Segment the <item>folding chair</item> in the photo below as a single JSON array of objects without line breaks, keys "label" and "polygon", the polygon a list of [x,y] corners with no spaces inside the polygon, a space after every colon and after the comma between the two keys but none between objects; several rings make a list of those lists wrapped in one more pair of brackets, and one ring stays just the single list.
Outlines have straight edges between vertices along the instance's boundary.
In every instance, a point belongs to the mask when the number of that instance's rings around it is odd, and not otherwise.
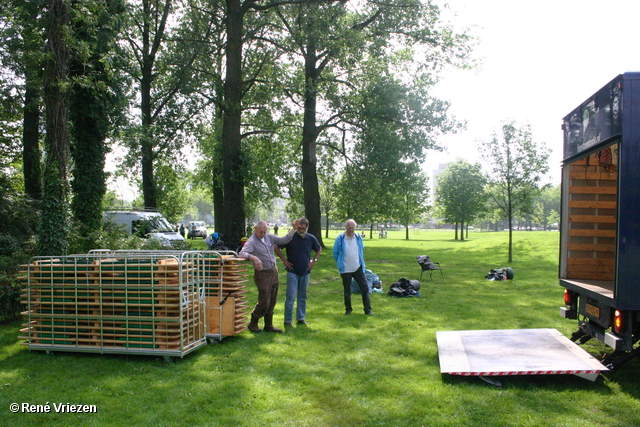
[{"label": "folding chair", "polygon": [[434,270],[439,270],[444,281],[444,277],[443,273],[442,268],[439,262],[432,262],[429,256],[426,255],[416,256],[418,262],[421,267],[421,273],[420,280],[424,271],[428,271],[431,279],[432,279],[432,275]]}]

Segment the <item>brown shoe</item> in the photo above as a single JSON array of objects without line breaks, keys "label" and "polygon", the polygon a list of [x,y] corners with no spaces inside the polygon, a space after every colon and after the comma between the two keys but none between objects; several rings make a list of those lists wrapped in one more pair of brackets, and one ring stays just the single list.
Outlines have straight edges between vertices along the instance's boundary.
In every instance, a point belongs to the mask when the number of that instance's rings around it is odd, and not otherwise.
[{"label": "brown shoe", "polygon": [[251,318],[251,320],[248,326],[248,328],[251,332],[256,333],[262,332],[262,331],[258,325],[258,322],[259,318],[252,315]]},{"label": "brown shoe", "polygon": [[264,321],[265,325],[263,329],[264,332],[272,332],[281,333],[284,331],[281,329],[279,329],[273,326],[273,314],[268,314],[264,316]]}]

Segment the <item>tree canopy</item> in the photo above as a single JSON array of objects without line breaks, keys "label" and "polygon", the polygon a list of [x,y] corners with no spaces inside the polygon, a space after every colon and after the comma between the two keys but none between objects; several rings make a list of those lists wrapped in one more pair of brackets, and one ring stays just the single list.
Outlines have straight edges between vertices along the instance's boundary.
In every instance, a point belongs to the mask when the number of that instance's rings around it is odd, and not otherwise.
[{"label": "tree canopy", "polygon": [[[201,0],[45,0],[37,1],[11,0],[11,7],[0,7],[0,36],[8,48],[0,56],[0,93],[5,94],[0,122],[3,130],[2,153],[4,166],[22,155],[23,187],[35,199],[41,199],[43,219],[39,235],[41,253],[64,253],[72,218],[82,225],[85,235],[98,226],[106,188],[105,155],[116,143],[125,153],[118,159],[120,172],[139,184],[145,208],[160,208],[175,221],[190,208],[182,195],[185,176],[199,177],[190,184],[205,186],[213,201],[217,228],[231,245],[245,234],[246,219],[261,206],[268,206],[278,196],[289,196],[312,222],[310,228],[321,241],[321,206],[333,216],[342,213],[372,222],[394,219],[407,225],[425,210],[424,200],[428,185],[419,167],[429,149],[439,149],[438,136],[458,129],[458,122],[448,114],[448,104],[429,95],[444,66],[468,67],[472,41],[465,32],[457,33],[440,21],[440,8],[431,2],[392,0],[388,2],[226,0],[220,3]],[[322,204],[320,182],[341,193],[340,197]],[[197,164],[198,171],[190,176],[185,170]]]},{"label": "tree canopy", "polygon": [[[446,168],[438,177],[435,200],[439,216],[443,217],[445,221],[460,225],[461,235],[461,240],[464,240],[464,226],[469,224],[480,215],[484,208],[487,196],[485,190],[487,179],[482,173],[481,165],[477,163],[473,165],[463,160],[457,160]],[[457,238],[457,226],[456,228],[456,240]]]}]

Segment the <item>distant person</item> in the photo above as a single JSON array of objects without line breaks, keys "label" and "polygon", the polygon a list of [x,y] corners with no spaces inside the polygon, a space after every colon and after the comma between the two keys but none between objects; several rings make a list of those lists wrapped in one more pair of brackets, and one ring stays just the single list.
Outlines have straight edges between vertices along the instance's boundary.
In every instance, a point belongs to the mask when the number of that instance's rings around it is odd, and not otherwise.
[{"label": "distant person", "polygon": [[277,237],[278,233],[279,228],[277,222],[274,226],[274,233]]},{"label": "distant person", "polygon": [[[298,220],[297,231],[289,243],[273,247],[275,252],[283,262],[287,271],[287,283],[284,316],[284,323],[285,327],[292,327],[294,304],[297,300],[296,317],[297,324],[307,325],[306,318],[306,309],[307,291],[311,269],[314,267],[322,251],[322,248],[315,236],[307,232],[309,224],[307,218],[303,217]],[[287,254],[286,259],[280,249],[285,249]],[[312,249],[315,253],[314,258],[310,258]]]},{"label": "distant person", "polygon": [[290,242],[299,224],[295,222],[289,233],[282,237],[267,233],[268,227],[266,221],[260,221],[256,224],[254,234],[249,238],[238,255],[239,257],[252,261],[254,268],[254,281],[258,290],[258,300],[251,314],[251,319],[248,329],[255,333],[261,332],[258,322],[260,318],[264,317],[264,332],[283,332],[273,326],[273,316],[276,303],[279,283],[277,266],[273,246],[286,244]]},{"label": "distant person", "polygon": [[179,230],[179,234],[184,237],[186,238],[186,236],[184,236],[185,230],[184,224],[181,224]]},{"label": "distant person", "polygon": [[372,314],[368,284],[364,272],[365,267],[364,256],[364,245],[361,235],[355,232],[357,224],[353,219],[348,219],[345,224],[345,231],[336,238],[333,249],[333,257],[337,263],[337,267],[340,273],[344,290],[344,294],[345,314],[351,314],[353,310],[351,300],[351,284],[353,278],[356,282],[360,289],[362,297],[364,312],[367,316]]}]

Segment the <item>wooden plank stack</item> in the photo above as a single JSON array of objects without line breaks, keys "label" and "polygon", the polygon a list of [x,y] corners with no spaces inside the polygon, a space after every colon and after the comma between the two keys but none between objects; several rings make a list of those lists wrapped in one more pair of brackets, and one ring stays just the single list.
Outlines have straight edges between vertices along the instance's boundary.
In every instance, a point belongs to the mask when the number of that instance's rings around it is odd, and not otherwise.
[{"label": "wooden plank stack", "polygon": [[246,260],[237,257],[235,253],[224,254],[213,251],[203,251],[204,261],[204,276],[207,311],[207,337],[220,339],[238,334],[247,329],[248,319],[248,308],[246,283],[248,279],[246,264]]},{"label": "wooden plank stack", "polygon": [[206,343],[204,285],[202,272],[203,258],[200,254],[190,252],[178,255],[104,253],[59,257],[34,257],[26,269],[26,291],[25,298],[27,322],[21,330],[20,338],[25,340],[30,349],[110,353],[130,353],[171,356],[182,356]]}]

